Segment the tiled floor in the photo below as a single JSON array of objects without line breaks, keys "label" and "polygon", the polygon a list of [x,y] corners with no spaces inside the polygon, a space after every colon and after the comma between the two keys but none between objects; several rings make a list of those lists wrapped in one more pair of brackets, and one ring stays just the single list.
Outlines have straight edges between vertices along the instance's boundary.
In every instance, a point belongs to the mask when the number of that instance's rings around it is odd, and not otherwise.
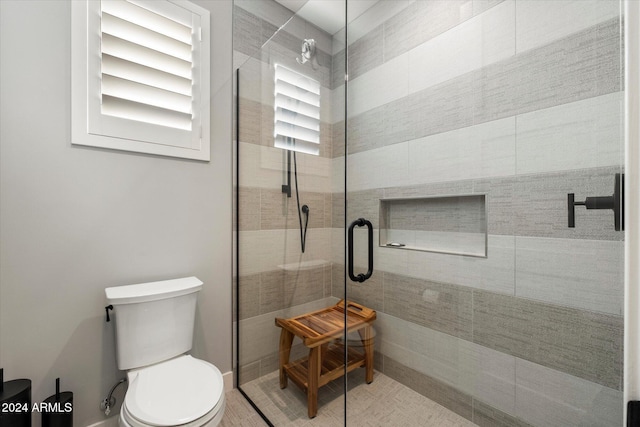
[{"label": "tiled floor", "polygon": [[[360,427],[378,426],[427,427],[470,427],[476,425],[386,376],[376,371],[373,383],[368,385],[364,381],[364,370],[356,370],[349,375],[348,410],[347,417],[349,426]],[[327,427],[344,425],[344,403],[341,390],[342,379],[321,388],[319,392],[319,414],[311,420],[307,417],[306,398],[302,391],[293,384],[282,391],[279,387],[278,371],[245,384],[242,388],[254,401],[268,417],[276,427],[287,426],[318,426]],[[240,426],[262,426],[266,425],[237,389],[227,394],[227,406],[221,427]]]}]

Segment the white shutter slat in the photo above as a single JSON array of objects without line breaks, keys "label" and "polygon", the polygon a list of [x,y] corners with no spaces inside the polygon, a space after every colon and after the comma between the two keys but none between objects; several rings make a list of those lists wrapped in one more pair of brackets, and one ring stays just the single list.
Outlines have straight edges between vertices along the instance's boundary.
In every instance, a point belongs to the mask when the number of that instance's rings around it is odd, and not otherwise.
[{"label": "white shutter slat", "polygon": [[192,79],[192,65],[191,63],[153,50],[107,34],[103,34],[102,39],[102,53],[104,53],[168,73],[177,75],[188,79]]},{"label": "white shutter slat", "polygon": [[149,29],[180,41],[184,43],[191,44],[192,36],[192,31],[190,27],[163,16],[158,13],[124,0],[111,0],[102,2],[102,11],[108,13],[113,16],[135,23]]},{"label": "white shutter slat", "polygon": [[153,86],[158,88],[188,96],[192,96],[192,85],[191,80],[132,62],[106,54],[102,54],[102,73],[132,81]]},{"label": "white shutter slat", "polygon": [[274,142],[274,146],[277,148],[297,151],[303,153],[315,155],[319,155],[319,144],[314,143],[306,141],[289,138],[280,135],[275,138]]},{"label": "white shutter slat", "polygon": [[275,68],[274,83],[274,144],[276,148],[298,151],[315,155],[319,155],[320,131],[320,86],[319,82],[287,68],[277,64]]},{"label": "white shutter slat", "polygon": [[191,114],[187,114],[179,113],[173,110],[169,110],[144,104],[141,104],[120,98],[111,97],[105,94],[102,99],[102,109],[104,114],[125,119],[133,120],[190,131],[192,126]]},{"label": "white shutter slat", "polygon": [[319,142],[319,132],[315,131],[302,127],[296,126],[289,123],[275,122],[276,135],[280,135],[284,136],[298,139],[318,144]]},{"label": "white shutter slat", "polygon": [[108,96],[121,98],[127,100],[162,108],[187,114],[191,114],[191,97],[172,92],[112,76],[103,74],[102,79],[102,90],[103,96],[108,95]]},{"label": "white shutter slat", "polygon": [[316,94],[319,95],[320,93],[320,86],[318,82],[300,74],[281,66],[276,66],[275,77],[277,82],[278,80],[287,82],[297,87]]},{"label": "white shutter slat", "polygon": [[[193,62],[192,29],[180,23],[159,14],[141,4],[133,4],[127,1],[101,1],[101,112],[106,115],[178,129],[192,130],[194,118],[193,75]],[[176,11],[174,4],[168,3],[164,5]]]},{"label": "white shutter slat", "polygon": [[276,80],[276,92],[287,96],[293,99],[304,102],[311,105],[319,107],[320,98],[319,94],[314,93],[306,90],[302,88],[298,87],[291,83],[286,81]]},{"label": "white shutter slat", "polygon": [[121,39],[127,40],[138,45],[181,59],[188,62],[192,62],[192,47],[190,43],[188,44],[122,19],[103,12],[101,22],[102,34],[108,34]]},{"label": "white shutter slat", "polygon": [[275,120],[281,122],[291,123],[297,126],[302,127],[319,132],[320,128],[319,122],[317,118],[311,117],[289,110],[278,107],[275,112]]},{"label": "white shutter slat", "polygon": [[297,112],[313,118],[319,120],[320,114],[320,108],[291,98],[283,94],[276,93],[274,105],[275,109],[280,108],[288,110]]}]

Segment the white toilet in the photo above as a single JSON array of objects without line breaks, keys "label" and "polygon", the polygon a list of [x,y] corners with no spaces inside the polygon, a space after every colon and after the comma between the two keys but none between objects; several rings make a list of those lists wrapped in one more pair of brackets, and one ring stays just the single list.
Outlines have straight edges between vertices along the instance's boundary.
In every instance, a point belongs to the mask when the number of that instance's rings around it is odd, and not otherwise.
[{"label": "white toilet", "polygon": [[202,288],[202,282],[194,276],[179,279],[107,288],[105,292],[109,304],[113,306],[113,317],[116,327],[116,351],[118,368],[127,372],[129,386],[120,412],[119,425],[125,427],[171,426],[190,427],[218,426],[222,418],[225,406],[223,380],[222,374],[214,365],[186,354],[192,347],[193,332],[197,295]]}]

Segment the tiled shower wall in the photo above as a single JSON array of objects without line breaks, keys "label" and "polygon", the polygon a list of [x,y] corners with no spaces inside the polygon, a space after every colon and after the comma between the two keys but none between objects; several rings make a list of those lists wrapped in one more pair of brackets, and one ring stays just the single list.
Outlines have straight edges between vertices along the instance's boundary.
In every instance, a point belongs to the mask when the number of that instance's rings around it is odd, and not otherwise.
[{"label": "tiled shower wall", "polygon": [[[566,193],[576,193],[576,200],[613,193],[613,177],[623,163],[621,16],[617,0],[504,0],[382,1],[349,24],[348,221],[363,216],[373,221],[377,236],[379,200],[383,198],[486,194],[487,207],[488,257],[479,258],[376,247],[376,270],[369,282],[348,285],[349,298],[376,309],[376,368],[480,425],[613,426],[622,425],[623,233],[613,231],[612,212],[576,210],[576,229],[567,228]],[[259,48],[292,14],[274,2],[237,1],[234,20],[234,63],[241,66],[239,162],[240,327],[241,383],[276,370],[278,333],[273,317],[287,316],[326,306],[343,296],[344,258],[344,141],[343,74],[345,54],[339,41],[344,34],[329,35],[296,17],[271,41]],[[298,155],[301,200],[311,208],[306,254],[301,255],[295,200],[282,196],[284,154],[272,146],[271,65],[277,60],[294,67],[302,38],[319,41],[321,66],[315,75],[322,85],[322,156]]]},{"label": "tiled shower wall", "polygon": [[[576,209],[576,229],[567,228],[567,193],[575,193],[578,201],[587,196],[612,195],[615,174],[623,163],[621,15],[618,1],[511,0],[499,1],[448,1],[381,2],[353,23],[355,35],[350,37],[347,139],[348,154],[347,195],[349,221],[364,215],[378,227],[379,200],[397,197],[432,197],[438,195],[486,194],[487,206],[488,257],[480,258],[376,247],[374,277],[363,284],[348,283],[349,297],[377,310],[377,368],[480,425],[615,426],[622,425],[623,259],[623,233],[614,231],[612,212]],[[334,186],[334,237],[343,234],[342,191]],[[342,297],[342,257],[335,256],[333,296]],[[342,167],[343,151],[333,148],[337,171]],[[334,56],[335,64],[345,60],[343,51]],[[416,212],[417,220],[430,212]]]},{"label": "tiled shower wall", "polygon": [[[238,241],[240,252],[238,260],[240,277],[239,295],[240,361],[240,384],[277,370],[279,331],[274,322],[274,317],[289,317],[333,304],[336,299],[331,295],[332,179],[332,92],[332,37],[299,17],[291,18],[292,13],[274,1],[236,1],[234,9],[234,63],[239,69],[239,103],[240,117],[238,153],[239,224]],[[273,147],[273,70],[276,63],[304,73],[321,83],[321,140],[319,156],[296,153],[300,203],[308,205],[310,210],[305,253],[301,253],[300,232],[293,171],[291,179],[292,197],[288,198],[280,188],[287,181],[284,173],[286,162],[285,151]],[[314,38],[317,43],[319,68],[313,71],[309,65],[302,67],[296,62],[304,38]],[[294,357],[302,350],[297,346]]]}]

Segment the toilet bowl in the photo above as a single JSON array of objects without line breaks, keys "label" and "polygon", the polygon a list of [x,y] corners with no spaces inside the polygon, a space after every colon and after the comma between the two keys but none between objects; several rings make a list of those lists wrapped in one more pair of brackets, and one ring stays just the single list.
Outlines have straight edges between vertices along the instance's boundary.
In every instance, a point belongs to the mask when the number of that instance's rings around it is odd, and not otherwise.
[{"label": "toilet bowl", "polygon": [[193,357],[187,353],[192,347],[193,330],[197,293],[202,287],[202,282],[194,277],[110,288],[105,289],[107,300],[113,307],[113,318],[116,325],[117,363],[119,369],[127,371],[128,387],[120,412],[119,425],[123,427],[213,427],[219,424],[224,414],[225,404],[223,377],[219,369],[210,363]]},{"label": "toilet bowl", "polygon": [[214,426],[218,425],[224,412],[225,405],[223,381],[222,375],[216,367],[204,361],[185,355],[141,369],[132,370],[127,373],[129,386],[120,414],[120,426],[127,427],[167,426],[194,427]]}]

